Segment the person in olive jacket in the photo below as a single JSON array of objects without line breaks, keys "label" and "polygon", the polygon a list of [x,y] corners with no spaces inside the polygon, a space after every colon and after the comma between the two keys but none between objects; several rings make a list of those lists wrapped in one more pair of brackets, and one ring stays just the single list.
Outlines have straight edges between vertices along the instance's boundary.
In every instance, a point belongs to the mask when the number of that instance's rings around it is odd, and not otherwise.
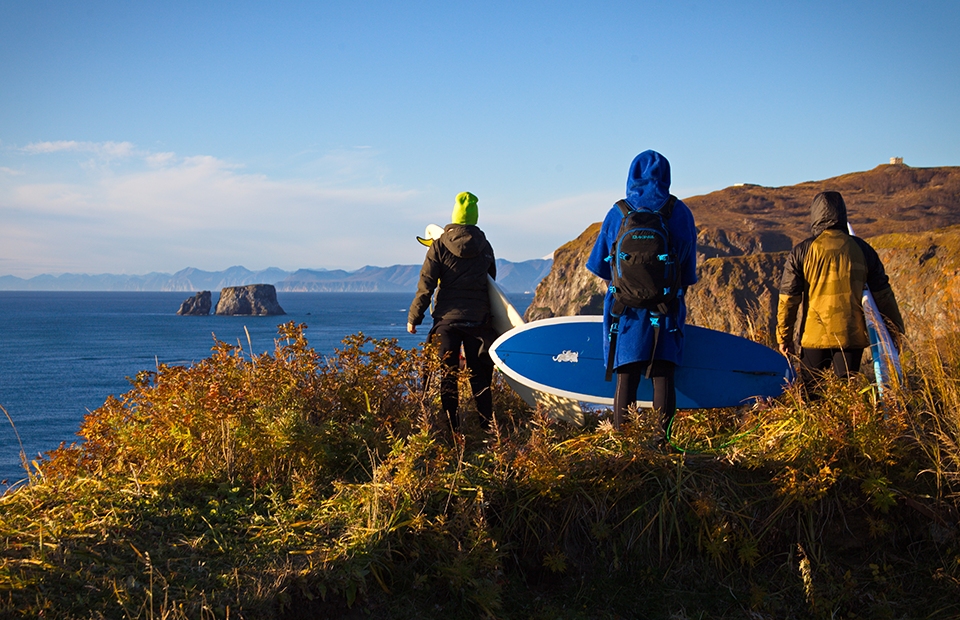
[{"label": "person in olive jacket", "polygon": [[809,380],[812,371],[832,369],[836,376],[843,378],[859,371],[863,352],[870,344],[862,303],[864,285],[868,286],[895,342],[899,342],[904,330],[904,322],[881,260],[869,243],[849,233],[846,207],[840,192],[828,191],[815,196],[811,209],[811,227],[813,235],[794,247],[785,265],[780,288],[777,319],[777,337],[780,349],[785,354],[795,352],[795,326],[800,308],[805,305],[799,341],[800,345],[801,376]]},{"label": "person in olive jacket", "polygon": [[493,339],[492,318],[487,287],[487,275],[496,278],[496,267],[494,253],[482,230],[476,226],[478,219],[477,197],[468,191],[457,195],[451,223],[446,226],[442,235],[433,241],[427,252],[421,271],[417,293],[409,309],[407,331],[414,334],[423,320],[433,294],[437,290],[432,312],[433,326],[427,338],[437,340],[444,368],[441,379],[441,404],[454,433],[459,431],[457,375],[461,345],[470,375],[470,384],[483,427],[488,427],[493,415],[491,384],[494,366],[487,349]]}]

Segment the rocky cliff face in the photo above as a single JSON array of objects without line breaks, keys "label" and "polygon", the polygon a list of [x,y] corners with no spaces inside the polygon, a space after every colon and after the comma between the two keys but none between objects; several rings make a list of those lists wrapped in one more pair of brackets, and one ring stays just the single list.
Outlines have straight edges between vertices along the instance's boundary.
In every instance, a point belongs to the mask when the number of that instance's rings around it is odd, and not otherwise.
[{"label": "rocky cliff face", "polygon": [[[960,331],[960,225],[945,229],[920,233],[902,233],[875,237],[868,240],[882,259],[906,323],[909,338],[922,340],[932,335]],[[707,259],[698,265],[698,283],[687,291],[688,321],[692,324],[762,340],[774,338],[779,285],[787,252],[776,252],[733,257]],[[597,232],[590,233],[592,227],[579,238],[558,251],[553,270],[541,284],[525,317],[527,321],[545,317],[601,313],[604,283],[583,267],[589,252],[586,241],[595,239]]]},{"label": "rocky cliff face", "polygon": [[904,233],[879,236],[869,240],[882,259],[907,325],[908,335],[920,339],[934,335],[960,331],[960,225],[923,233]]},{"label": "rocky cliff face", "polygon": [[776,318],[780,280],[788,252],[777,252],[735,257],[709,259],[698,265],[698,283],[687,291],[688,323],[767,341],[766,335],[775,338]]},{"label": "rocky cliff face", "polygon": [[606,287],[604,282],[585,269],[585,264],[600,230],[600,224],[596,223],[587,228],[578,238],[555,251],[552,268],[537,287],[534,299],[526,311],[524,319],[528,321],[558,316],[601,314]]},{"label": "rocky cliff face", "polygon": [[901,165],[880,165],[869,171],[852,173],[820,181],[811,181],[787,187],[766,187],[748,184],[738,185],[704,195],[682,199],[693,211],[698,226],[700,259],[745,255],[762,252],[786,251],[809,234],[809,208],[814,196],[821,191],[834,190],[843,194],[851,220],[858,235],[866,238],[898,232],[922,232],[960,224],[960,167],[917,168]]},{"label": "rocky cliff face", "polygon": [[255,284],[241,287],[230,287],[222,289],[215,313],[216,315],[237,316],[263,316],[284,315],[285,313],[277,301],[276,290],[273,285],[265,284]]},{"label": "rocky cliff face", "polygon": [[[689,323],[763,340],[774,335],[779,283],[787,253],[793,245],[809,235],[809,206],[815,193],[832,188],[842,192],[857,233],[867,238],[882,258],[907,324],[908,337],[920,338],[960,329],[960,172],[960,168],[916,169],[894,165],[785,188],[733,187],[705,196],[683,199],[693,210],[698,226],[698,283],[688,291]],[[552,271],[543,279],[525,316],[527,321],[546,317],[601,313],[605,284],[583,267],[601,227],[598,222],[556,251]]]}]

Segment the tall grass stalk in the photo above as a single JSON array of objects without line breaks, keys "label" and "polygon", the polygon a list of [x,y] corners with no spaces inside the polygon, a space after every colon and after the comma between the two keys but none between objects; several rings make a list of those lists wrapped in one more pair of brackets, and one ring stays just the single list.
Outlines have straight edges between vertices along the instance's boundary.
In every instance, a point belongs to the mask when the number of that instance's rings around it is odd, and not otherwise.
[{"label": "tall grass stalk", "polygon": [[30,468],[19,432],[10,415],[1,404],[0,408],[7,418],[13,430],[18,441],[19,449],[19,457],[21,464],[27,475],[28,479],[32,477]]},{"label": "tall grass stalk", "polygon": [[647,411],[633,411],[619,432],[602,416],[588,415],[582,428],[556,420],[545,405],[531,411],[498,377],[493,386],[496,420],[491,432],[483,432],[465,393],[463,438],[453,438],[442,421],[437,387],[440,365],[434,350],[401,350],[395,343],[351,335],[333,357],[321,358],[307,344],[303,326],[283,325],[274,352],[255,356],[219,342],[208,359],[189,367],[161,367],[136,376],[128,393],[109,400],[84,420],[82,444],[60,447],[39,464],[44,476],[0,499],[0,612],[59,618],[88,617],[92,608],[109,617],[289,618],[306,616],[541,618],[631,617],[639,608],[652,617],[683,617],[694,608],[705,618],[948,617],[959,612],[960,556],[957,534],[959,465],[957,408],[960,349],[955,340],[939,342],[936,349],[908,351],[905,385],[880,402],[866,379],[823,382],[815,392],[796,389],[760,407],[679,412],[674,439],[689,452],[667,455],[653,448],[656,422]]}]

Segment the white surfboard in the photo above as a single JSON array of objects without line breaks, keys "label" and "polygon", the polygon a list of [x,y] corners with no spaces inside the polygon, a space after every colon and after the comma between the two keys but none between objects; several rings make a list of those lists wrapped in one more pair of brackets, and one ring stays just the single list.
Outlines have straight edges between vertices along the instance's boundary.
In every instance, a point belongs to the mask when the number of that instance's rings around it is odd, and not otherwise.
[{"label": "white surfboard", "polygon": [[[885,387],[893,385],[893,376],[898,384],[902,382],[903,378],[899,355],[883,319],[877,307],[871,291],[865,286],[862,299],[862,305],[864,312],[871,344],[870,346],[877,386],[882,396]],[[848,221],[848,230],[851,235],[856,236],[853,230]]]},{"label": "white surfboard", "polygon": [[502,334],[511,329],[520,326],[524,324],[524,320],[517,310],[510,302],[502,288],[493,278],[488,275],[488,293],[493,319],[493,326],[498,335]]},{"label": "white surfboard", "polygon": [[[494,327],[499,335],[513,328],[524,324],[522,317],[511,303],[503,290],[495,280],[488,273],[488,293]],[[421,244],[428,247],[443,234],[444,229],[437,225],[431,224],[426,227],[425,237],[416,237]]]},{"label": "white surfboard", "polygon": [[[539,405],[543,405],[546,411],[555,417],[582,427],[584,420],[583,409],[578,401],[535,390],[507,374],[503,374],[505,381],[529,406],[535,408]],[[498,283],[488,275],[488,292],[494,329],[499,336],[515,328],[525,324],[523,318],[510,301]],[[437,225],[431,224],[426,227],[424,237],[416,237],[421,244],[428,247],[443,234],[444,229]]]},{"label": "white surfboard", "polygon": [[434,224],[429,224],[426,228],[424,237],[417,237],[418,241],[423,245],[428,247],[432,244],[434,240],[438,238],[443,234],[444,230],[442,227]]}]

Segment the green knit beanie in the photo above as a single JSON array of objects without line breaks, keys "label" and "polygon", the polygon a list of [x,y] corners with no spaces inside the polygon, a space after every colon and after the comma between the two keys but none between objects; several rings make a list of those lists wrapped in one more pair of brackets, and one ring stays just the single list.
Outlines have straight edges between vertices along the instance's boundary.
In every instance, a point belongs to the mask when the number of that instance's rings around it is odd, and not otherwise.
[{"label": "green knit beanie", "polygon": [[477,197],[469,192],[462,192],[456,196],[456,203],[452,215],[452,223],[466,225],[476,225],[478,218]]}]

